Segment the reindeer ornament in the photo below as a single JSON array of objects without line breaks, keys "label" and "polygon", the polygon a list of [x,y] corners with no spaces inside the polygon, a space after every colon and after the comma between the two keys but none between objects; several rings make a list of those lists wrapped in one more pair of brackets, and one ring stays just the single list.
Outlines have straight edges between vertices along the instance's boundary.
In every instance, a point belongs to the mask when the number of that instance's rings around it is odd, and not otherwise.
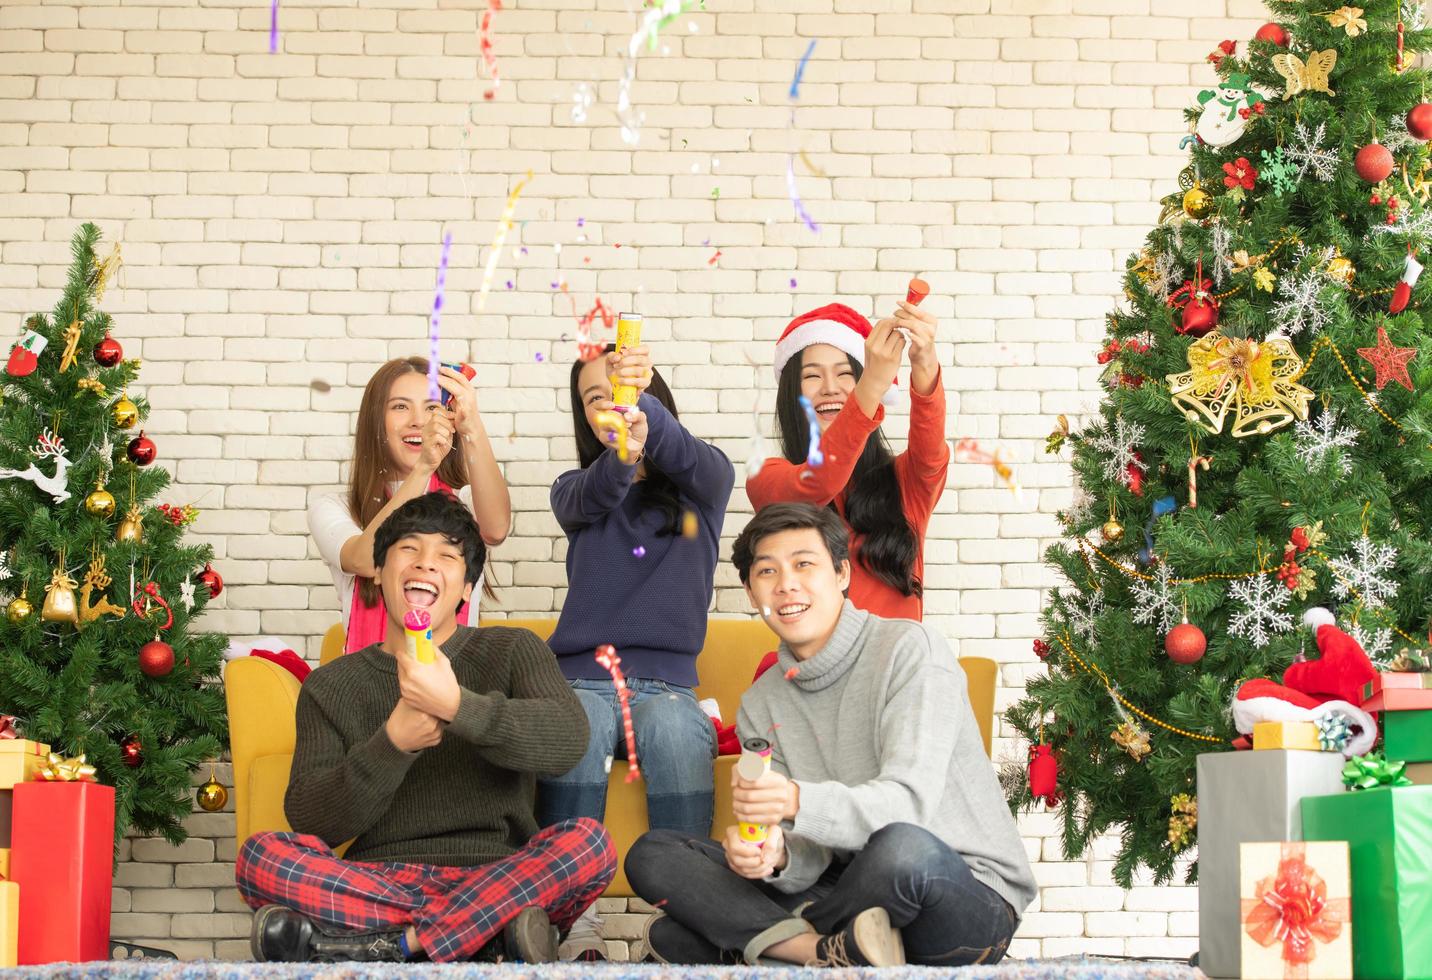
[{"label": "reindeer ornament", "polygon": [[33,482],[38,489],[50,494],[56,504],[66,502],[71,497],[66,485],[66,473],[72,463],[64,455],[65,449],[62,439],[47,428],[39,438],[36,446],[29,451],[40,461],[53,457],[56,463],[53,475],[45,475],[36,463],[23,470],[0,468],[0,478],[19,478]]}]

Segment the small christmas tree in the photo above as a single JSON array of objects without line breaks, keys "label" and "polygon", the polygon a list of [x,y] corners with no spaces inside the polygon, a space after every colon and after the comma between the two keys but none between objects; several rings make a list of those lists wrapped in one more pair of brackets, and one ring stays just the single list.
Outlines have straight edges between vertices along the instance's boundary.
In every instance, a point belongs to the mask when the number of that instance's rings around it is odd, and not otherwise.
[{"label": "small christmas tree", "polygon": [[[1375,660],[1422,641],[1432,612],[1432,358],[1419,356],[1428,332],[1427,290],[1417,280],[1432,231],[1426,138],[1432,137],[1432,105],[1426,105],[1427,71],[1410,69],[1413,52],[1432,47],[1418,4],[1368,0],[1359,8],[1274,1],[1275,17],[1246,45],[1225,41],[1209,55],[1220,80],[1189,110],[1191,161],[1125,280],[1129,308],[1110,315],[1101,361],[1108,392],[1095,421],[1071,435],[1066,421],[1050,437],[1050,450],[1071,443],[1077,504],[1059,516],[1070,537],[1045,555],[1069,583],[1052,592],[1035,649],[1049,667],[1006,716],[1031,744],[1039,799],[1059,807],[1066,855],[1082,855],[1098,834],[1120,833],[1114,878],[1127,888],[1142,865],[1162,884],[1196,839],[1195,756],[1232,747],[1231,696],[1244,679],[1279,676],[1304,651],[1317,655],[1301,615],[1312,606],[1329,606]],[[1035,805],[1031,784],[1021,770],[1005,782],[1012,807]]]},{"label": "small christmas tree", "polygon": [[72,238],[73,259],[63,296],[50,316],[32,315],[8,359],[0,416],[0,588],[9,593],[0,625],[0,713],[17,716],[22,734],[68,756],[81,754],[116,791],[118,835],[129,826],[179,842],[186,837],[181,821],[191,810],[190,775],[203,760],[216,758],[227,742],[225,703],[219,680],[225,637],[193,631],[192,623],[223,583],[209,567],[210,548],[183,544],[184,528],[197,513],[191,506],[152,503],[169,485],[168,473],[152,464],[157,447],[137,426],[148,407],[125,394],[140,372],[138,360],[124,361],[120,345],[109,333],[112,320],[97,307],[119,264],[118,247],[103,261],[96,255],[100,229],[85,223]]}]

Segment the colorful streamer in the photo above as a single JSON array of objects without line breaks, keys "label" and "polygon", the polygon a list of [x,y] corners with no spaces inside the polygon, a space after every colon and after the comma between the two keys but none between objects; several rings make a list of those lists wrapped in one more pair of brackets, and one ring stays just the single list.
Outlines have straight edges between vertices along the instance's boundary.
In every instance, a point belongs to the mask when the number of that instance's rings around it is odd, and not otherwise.
[{"label": "colorful streamer", "polygon": [[803,204],[798,192],[793,163],[793,156],[788,156],[788,161],[786,175],[787,179],[788,193],[793,205],[796,216],[813,232],[818,233],[820,229]]},{"label": "colorful streamer", "polygon": [[798,400],[806,416],[809,428],[809,445],[807,462],[810,467],[820,467],[824,461],[824,456],[820,447],[821,433],[819,419],[809,398],[801,394]]},{"label": "colorful streamer", "polygon": [[270,53],[276,53],[278,44],[278,22],[279,0],[272,0],[271,11],[271,18],[269,40],[269,49]]},{"label": "colorful streamer", "polygon": [[990,453],[981,448],[975,439],[966,438],[956,441],[954,448],[954,459],[958,462],[967,462],[990,465],[1005,484],[1017,498],[1022,499],[1022,490],[1010,467],[999,458],[998,453]]},{"label": "colorful streamer", "polygon": [[[788,154],[786,177],[788,192],[796,216],[814,233],[819,233],[820,229],[804,205],[799,195],[794,165],[795,151]],[[812,39],[797,65],[789,91],[789,96],[792,103],[788,120],[788,132],[794,132],[796,107],[799,96],[799,87],[808,61],[816,45],[816,39]],[[802,158],[813,171],[817,171],[803,150],[799,152]]]},{"label": "colorful streamer", "polygon": [[792,101],[798,100],[799,87],[808,61],[816,47],[817,39],[812,39],[798,63],[789,91],[789,96]]},{"label": "colorful streamer", "polygon": [[490,251],[481,282],[479,294],[475,306],[475,312],[479,314],[483,312],[498,261],[506,237],[512,226],[518,199],[524,187],[532,178],[532,171],[528,170],[524,177],[511,192],[507,200],[491,245]]},{"label": "colorful streamer", "polygon": [[438,382],[440,361],[439,348],[439,324],[445,289],[445,281],[452,241],[452,234],[450,231],[445,234],[438,267],[435,292],[429,328],[428,395],[430,401],[440,402],[442,392]]},{"label": "colorful streamer", "polygon": [[631,101],[631,88],[636,72],[636,60],[644,39],[649,50],[655,50],[659,32],[676,18],[689,10],[694,0],[656,0],[645,8],[638,26],[628,43],[624,58],[625,62],[618,89],[618,103],[616,113],[621,124],[620,130],[624,142],[634,145],[640,140],[640,127],[644,122],[644,115],[634,108]]},{"label": "colorful streamer", "polygon": [[484,94],[484,99],[491,100],[495,97],[496,91],[500,86],[501,82],[491,36],[491,26],[497,12],[502,9],[501,0],[488,0],[488,9],[484,11],[480,21],[479,34],[480,51],[491,82],[491,87]]},{"label": "colorful streamer", "polygon": [[610,673],[619,700],[623,722],[624,735],[627,749],[628,772],[626,776],[626,782],[633,782],[640,777],[636,744],[630,706],[630,693],[620,669],[621,662],[614,647],[609,644],[604,644],[596,648],[595,655],[596,662]]}]

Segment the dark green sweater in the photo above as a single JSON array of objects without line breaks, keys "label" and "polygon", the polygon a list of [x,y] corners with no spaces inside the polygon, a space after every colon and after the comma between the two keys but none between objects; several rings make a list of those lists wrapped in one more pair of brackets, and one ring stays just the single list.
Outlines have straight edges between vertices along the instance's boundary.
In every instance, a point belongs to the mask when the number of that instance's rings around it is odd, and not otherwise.
[{"label": "dark green sweater", "polygon": [[414,753],[401,752],[388,738],[384,725],[400,697],[395,660],[376,644],[316,669],[302,686],[297,709],[297,739],[284,810],[295,832],[317,835],[332,847],[356,837],[345,856],[351,860],[469,866],[501,859],[519,850],[538,829],[534,814],[536,775],[563,775],[580,761],[590,737],[585,712],[560,672],[548,646],[529,630],[499,627],[458,629],[443,646],[462,690],[459,711],[436,746]]}]

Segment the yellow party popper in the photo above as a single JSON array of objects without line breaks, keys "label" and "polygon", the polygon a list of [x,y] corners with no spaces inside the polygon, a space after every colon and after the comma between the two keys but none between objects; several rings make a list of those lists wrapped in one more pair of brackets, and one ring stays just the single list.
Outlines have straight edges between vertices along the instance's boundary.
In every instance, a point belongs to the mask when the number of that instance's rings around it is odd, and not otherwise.
[{"label": "yellow party popper", "polygon": [[431,620],[429,614],[422,610],[410,610],[405,614],[404,621],[405,634],[408,653],[420,663],[435,663],[435,649],[432,639]]},{"label": "yellow party popper", "polygon": [[[643,317],[639,314],[622,312],[619,316],[616,327],[616,335],[615,348],[617,353],[621,353],[625,348],[637,346],[641,343],[641,337]],[[618,405],[635,406],[638,400],[639,391],[635,386],[619,384],[613,380],[613,402]]]},{"label": "yellow party popper", "polygon": [[[763,738],[749,738],[742,743],[742,753],[736,766],[736,770],[741,779],[753,782],[769,771],[772,753],[772,744]],[[738,822],[738,834],[741,840],[762,847],[768,838],[768,827],[764,824]]]}]

